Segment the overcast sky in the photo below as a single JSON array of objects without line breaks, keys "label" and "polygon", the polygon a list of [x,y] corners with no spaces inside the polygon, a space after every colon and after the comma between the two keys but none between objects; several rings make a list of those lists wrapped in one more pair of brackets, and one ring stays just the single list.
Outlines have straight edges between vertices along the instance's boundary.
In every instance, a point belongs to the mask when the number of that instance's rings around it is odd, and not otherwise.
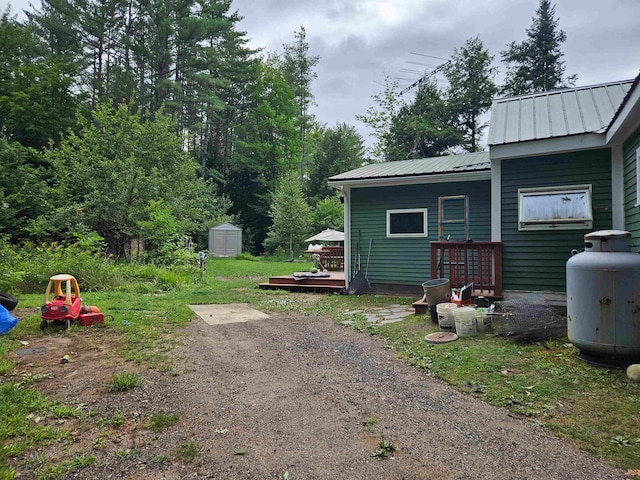
[{"label": "overcast sky", "polygon": [[[251,40],[250,45],[281,53],[283,44],[294,41],[294,33],[304,25],[312,54],[320,55],[316,79],[312,88],[317,105],[313,110],[318,119],[330,127],[341,121],[356,126],[365,138],[369,131],[354,117],[374,105],[372,95],[383,90],[385,76],[418,79],[421,74],[402,72],[406,70],[430,71],[430,67],[407,62],[415,62],[436,65],[443,61],[414,54],[429,55],[446,59],[468,39],[479,35],[500,70],[496,80],[501,83],[504,73],[499,53],[511,41],[523,41],[539,3],[537,0],[233,0],[233,6],[244,18],[239,25]],[[567,40],[563,45],[566,73],[578,75],[578,86],[634,78],[640,69],[640,0],[557,0],[555,4],[560,26],[567,34]],[[410,85],[411,81],[400,81],[400,88]]]},{"label": "overcast sky", "polygon": [[[500,69],[497,80],[502,81],[504,72],[499,53],[511,41],[523,41],[538,4],[538,0],[233,0],[232,9],[236,9],[243,18],[238,27],[247,33],[251,45],[272,52],[282,52],[282,45],[294,41],[294,33],[304,25],[312,54],[321,56],[312,89],[317,104],[312,111],[321,122],[330,126],[343,122],[356,126],[369,145],[368,130],[354,117],[374,105],[372,96],[383,89],[385,76],[406,78],[414,81],[432,68],[414,62],[436,65],[443,61],[414,54],[429,55],[446,59],[469,38],[479,35]],[[640,0],[556,0],[555,5],[561,28],[567,33],[567,41],[562,45],[567,74],[578,74],[578,86],[634,78],[640,69]],[[27,8],[30,0],[0,0],[3,11],[10,2],[14,13]],[[400,81],[400,88],[410,85],[412,81]],[[416,70],[420,73],[407,73],[402,70]]]}]

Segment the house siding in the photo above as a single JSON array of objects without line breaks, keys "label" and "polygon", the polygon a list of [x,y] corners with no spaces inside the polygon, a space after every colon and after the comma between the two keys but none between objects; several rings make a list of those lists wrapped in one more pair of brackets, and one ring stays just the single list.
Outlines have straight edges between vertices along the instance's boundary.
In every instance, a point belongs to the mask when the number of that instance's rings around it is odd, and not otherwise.
[{"label": "house siding", "polygon": [[[596,150],[518,159],[503,160],[501,166],[502,222],[503,260],[503,290],[545,291],[566,292],[566,262],[571,255],[571,249],[581,249],[584,244],[584,235],[591,231],[611,228],[612,216],[611,173],[611,154],[609,149]],[[593,228],[556,231],[518,231],[518,189],[582,184],[591,184],[592,191]]]},{"label": "house siding", "polygon": [[[469,237],[476,241],[489,241],[491,236],[490,225],[490,181],[481,181],[368,188],[356,188],[352,189],[351,208],[351,238],[352,266],[357,265],[357,251],[359,247],[361,268],[363,272],[367,270],[367,258],[369,254],[369,245],[371,240],[371,249],[368,270],[369,281],[374,284],[411,285],[418,286],[430,278],[430,242],[438,240],[438,198],[443,196],[464,195],[469,196]],[[419,238],[386,238],[386,210],[409,208],[428,208],[428,236]]]},{"label": "house siding", "polygon": [[624,201],[625,223],[625,229],[632,233],[632,243],[634,251],[640,252],[640,206],[637,205],[638,201],[636,191],[637,180],[636,163],[636,151],[640,146],[640,127],[624,142],[623,148],[624,170]]}]

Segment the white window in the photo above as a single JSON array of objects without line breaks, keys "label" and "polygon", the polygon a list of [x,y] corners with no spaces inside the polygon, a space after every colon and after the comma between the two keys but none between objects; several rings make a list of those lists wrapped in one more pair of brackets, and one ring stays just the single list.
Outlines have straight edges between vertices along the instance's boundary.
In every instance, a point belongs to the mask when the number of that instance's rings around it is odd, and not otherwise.
[{"label": "white window", "polygon": [[387,210],[387,237],[425,237],[428,235],[427,226],[427,208],[419,209],[407,209]]},{"label": "white window", "polygon": [[640,146],[636,151],[636,206],[640,206]]},{"label": "white window", "polygon": [[593,221],[591,199],[591,185],[569,186],[519,189],[519,230],[549,230],[572,229],[583,229],[592,228]]}]

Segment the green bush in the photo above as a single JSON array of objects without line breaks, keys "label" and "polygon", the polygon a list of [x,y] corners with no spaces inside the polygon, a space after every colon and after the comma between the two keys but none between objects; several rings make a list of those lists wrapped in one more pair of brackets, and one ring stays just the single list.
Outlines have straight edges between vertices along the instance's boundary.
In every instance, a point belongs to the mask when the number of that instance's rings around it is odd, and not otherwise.
[{"label": "green bush", "polygon": [[162,267],[151,264],[124,261],[116,262],[95,251],[89,246],[76,243],[67,246],[54,243],[40,245],[28,244],[18,247],[10,245],[5,238],[0,237],[0,290],[14,293],[39,293],[43,292],[51,276],[62,273],[73,275],[78,281],[81,291],[116,290],[134,291],[138,293],[150,293],[158,291],[165,291],[176,288],[183,284],[193,283],[197,277],[197,266],[193,263],[186,262],[182,265]]},{"label": "green bush", "polygon": [[238,254],[234,257],[234,258],[238,260],[257,261],[260,259],[256,257],[247,252],[243,252]]}]

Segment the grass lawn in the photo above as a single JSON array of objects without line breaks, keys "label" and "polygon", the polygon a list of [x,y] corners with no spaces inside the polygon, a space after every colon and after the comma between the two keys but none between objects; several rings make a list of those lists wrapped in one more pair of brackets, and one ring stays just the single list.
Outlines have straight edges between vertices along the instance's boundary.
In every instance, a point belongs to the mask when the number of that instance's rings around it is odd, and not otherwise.
[{"label": "grass lawn", "polygon": [[[82,292],[84,303],[99,306],[102,311],[115,317],[98,330],[100,334],[117,339],[118,353],[128,361],[170,374],[172,366],[167,354],[180,339],[180,329],[191,321],[193,313],[186,305],[202,303],[248,303],[265,312],[306,314],[311,320],[319,315],[327,315],[335,321],[355,320],[353,327],[367,334],[379,335],[408,363],[494,405],[508,408],[512,415],[520,416],[573,440],[580,447],[606,459],[616,466],[628,469],[640,469],[640,384],[630,382],[623,372],[593,367],[577,359],[577,349],[563,340],[527,345],[516,345],[504,339],[485,334],[442,345],[427,344],[423,339],[426,334],[436,330],[428,316],[412,316],[401,322],[380,327],[368,326],[363,315],[346,313],[395,303],[409,304],[416,299],[379,296],[318,295],[313,297],[276,290],[260,290],[255,286],[272,275],[284,275],[311,266],[308,264],[211,258],[202,281],[167,291],[135,287],[114,291]],[[0,480],[13,478],[11,471],[3,466],[8,456],[17,457],[29,449],[61,440],[65,434],[62,429],[40,426],[32,419],[43,415],[76,419],[90,414],[71,406],[61,405],[42,396],[36,388],[38,379],[17,372],[6,354],[21,347],[21,342],[53,333],[40,331],[39,312],[35,310],[24,317],[16,328],[0,339],[0,440]],[[91,464],[91,457],[84,457],[50,467],[38,478],[59,478],[67,472]],[[20,308],[40,308],[45,287],[41,294],[20,295]],[[81,327],[73,326],[67,331],[55,332],[56,335],[73,335],[83,332]]]}]

